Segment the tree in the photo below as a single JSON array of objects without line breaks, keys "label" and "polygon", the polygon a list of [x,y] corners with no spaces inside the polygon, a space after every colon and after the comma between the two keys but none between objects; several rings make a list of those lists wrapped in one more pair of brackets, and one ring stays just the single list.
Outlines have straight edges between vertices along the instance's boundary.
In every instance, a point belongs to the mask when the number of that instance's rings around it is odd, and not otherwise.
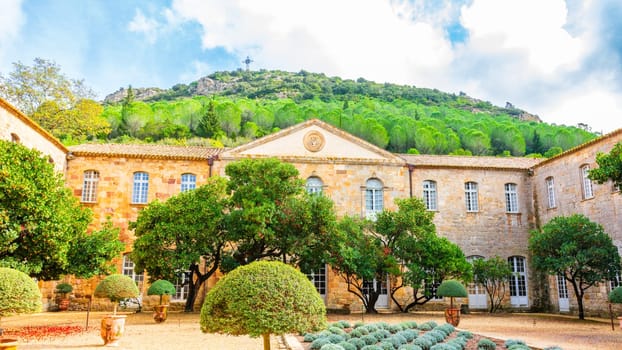
[{"label": "tree", "polygon": [[533,257],[532,262],[535,268],[546,272],[552,275],[557,275],[561,276],[572,285],[577,300],[579,311],[579,319],[584,319],[583,298],[585,291],[597,283],[615,278],[616,272],[620,271],[620,257],[617,250],[610,237],[599,224],[592,222],[586,217],[580,214],[575,214],[568,217],[555,217],[540,229],[531,231],[529,242],[529,248]]},{"label": "tree", "polygon": [[223,277],[208,293],[201,310],[200,324],[202,332],[218,332],[233,335],[248,335],[252,337],[263,337],[264,350],[270,350],[270,334],[302,333],[318,331],[326,326],[326,310],[322,299],[306,276],[292,267],[276,261],[262,261],[239,267]]},{"label": "tree", "polygon": [[31,115],[38,109],[40,105],[47,101],[55,101],[61,109],[66,109],[74,106],[77,101],[81,99],[90,99],[95,97],[94,93],[90,88],[86,87],[83,80],[78,80],[68,79],[65,75],[61,73],[61,68],[55,62],[40,58],[35,58],[34,63],[32,67],[25,65],[21,62],[13,63],[13,71],[9,73],[8,77],[0,75],[0,95],[15,105],[27,115]]},{"label": "tree", "polygon": [[[130,228],[135,230],[136,239],[133,244],[134,248],[131,257],[138,271],[147,270],[152,281],[159,279],[174,280],[187,270],[190,270],[189,291],[184,311],[191,313],[194,309],[194,303],[199,290],[208,278],[213,275],[220,265],[224,246],[227,240],[224,224],[225,194],[226,181],[222,178],[212,177],[202,186],[194,190],[183,192],[170,198],[165,202],[152,202],[139,213],[136,221],[130,223]],[[206,266],[205,272],[200,268]]]},{"label": "tree", "polygon": [[601,184],[602,184],[610,180],[613,181],[614,186],[622,190],[622,143],[617,143],[608,154],[598,153],[596,157],[596,161],[599,167],[589,171],[589,178]]},{"label": "tree", "polygon": [[59,105],[57,101],[51,100],[43,102],[32,115],[32,119],[55,136],[62,139],[68,138],[83,141],[89,138],[106,135],[111,131],[110,124],[106,119],[102,117],[103,107],[95,101],[90,99],[80,99],[70,107],[64,108]]},{"label": "tree", "polygon": [[329,242],[326,236],[332,234],[332,228],[335,222],[332,202],[325,197],[313,199],[305,192],[302,180],[298,178],[298,170],[292,165],[273,158],[267,159],[247,159],[231,163],[226,166],[225,172],[228,177],[227,191],[230,196],[226,225],[230,241],[235,242],[234,247],[228,254],[229,269],[238,265],[244,265],[254,261],[269,258],[281,258],[285,261],[299,261],[304,254],[307,258],[310,247],[319,247],[318,242]]},{"label": "tree", "polygon": [[217,114],[216,116],[214,101],[210,100],[202,117],[199,123],[199,128],[200,135],[205,137],[212,138],[216,136],[222,132],[219,121]]},{"label": "tree", "polygon": [[473,267],[474,283],[484,286],[490,301],[490,307],[489,312],[492,313],[501,308],[501,303],[505,295],[506,287],[509,278],[512,272],[507,262],[498,256],[487,259],[477,259],[473,260]]},{"label": "tree", "polygon": [[[21,145],[0,140],[0,237],[0,265],[21,270],[34,277],[46,280],[55,279],[64,274],[75,274],[79,277],[85,277],[100,271],[108,271],[110,257],[115,256],[120,252],[118,238],[110,227],[104,227],[103,231],[86,234],[92,215],[91,210],[81,207],[79,202],[64,185],[61,175],[55,172],[52,163],[38,151],[29,149]],[[97,247],[89,246],[95,242],[101,245]]]}]

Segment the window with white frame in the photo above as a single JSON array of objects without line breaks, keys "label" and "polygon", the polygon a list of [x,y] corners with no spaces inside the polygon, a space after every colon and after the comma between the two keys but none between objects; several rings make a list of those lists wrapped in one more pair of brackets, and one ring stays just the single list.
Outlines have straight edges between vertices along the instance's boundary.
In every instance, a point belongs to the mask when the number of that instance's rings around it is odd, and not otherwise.
[{"label": "window with white frame", "polygon": [[192,190],[196,188],[196,175],[190,173],[186,173],[181,175],[181,192],[186,192],[184,191]]},{"label": "window with white frame", "polygon": [[589,199],[594,197],[593,192],[592,183],[589,177],[589,173],[590,167],[586,164],[581,167],[582,184],[583,194],[583,199]]},{"label": "window with white frame", "polygon": [[423,199],[425,203],[427,210],[433,211],[437,210],[437,192],[436,181],[427,180],[423,182]]},{"label": "window with white frame", "polygon": [[190,271],[180,272],[175,282],[175,294],[171,296],[171,300],[180,301],[186,301],[189,293],[189,284],[188,282],[192,272]]},{"label": "window with white frame", "polygon": [[508,263],[512,272],[509,281],[511,304],[515,306],[526,305],[527,303],[527,280],[526,265],[525,258],[520,256],[513,256],[508,258]]},{"label": "window with white frame", "polygon": [[147,203],[149,182],[149,174],[145,172],[136,172],[133,176],[133,184],[132,199],[132,203],[139,204],[143,204]]},{"label": "window with white frame", "polygon": [[557,207],[556,206],[556,197],[554,183],[554,179],[553,177],[549,177],[545,179],[546,183],[547,191],[548,209]]},{"label": "window with white frame", "polygon": [[479,210],[478,203],[478,186],[476,182],[465,182],[465,196],[466,208],[467,212],[476,212]]},{"label": "window with white frame", "polygon": [[88,170],[83,172],[83,185],[81,201],[83,202],[92,203],[96,202],[97,198],[97,190],[99,178],[99,172],[95,170]]},{"label": "window with white frame", "polygon": [[136,282],[138,287],[139,291],[142,290],[142,286],[144,281],[144,273],[142,272],[138,273],[135,269],[135,264],[126,253],[123,257],[123,262],[122,274],[129,277]]},{"label": "window with white frame", "polygon": [[518,200],[517,185],[513,183],[508,183],[506,184],[505,185],[505,193],[506,211],[509,213],[517,213],[519,212],[518,207]]},{"label": "window with white frame", "polygon": [[375,178],[367,180],[366,184],[365,193],[365,207],[366,217],[371,220],[375,220],[377,214],[383,210],[383,185],[381,181]]},{"label": "window with white frame", "polygon": [[314,176],[312,176],[306,179],[306,189],[309,194],[318,194],[322,193],[323,188],[323,184],[322,180],[318,177]]},{"label": "window with white frame", "polygon": [[618,287],[622,286],[622,273],[619,271],[617,271],[615,277],[611,280],[610,281],[610,290],[612,290]]}]

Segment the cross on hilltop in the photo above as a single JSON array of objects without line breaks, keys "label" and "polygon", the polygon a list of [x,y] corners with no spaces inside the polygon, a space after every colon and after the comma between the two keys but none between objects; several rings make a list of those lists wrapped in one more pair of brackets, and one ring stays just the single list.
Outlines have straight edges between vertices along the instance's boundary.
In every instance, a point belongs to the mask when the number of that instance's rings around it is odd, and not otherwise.
[{"label": "cross on hilltop", "polygon": [[246,71],[249,71],[249,67],[250,63],[254,62],[248,55],[245,60],[241,62],[244,63],[246,66]]}]

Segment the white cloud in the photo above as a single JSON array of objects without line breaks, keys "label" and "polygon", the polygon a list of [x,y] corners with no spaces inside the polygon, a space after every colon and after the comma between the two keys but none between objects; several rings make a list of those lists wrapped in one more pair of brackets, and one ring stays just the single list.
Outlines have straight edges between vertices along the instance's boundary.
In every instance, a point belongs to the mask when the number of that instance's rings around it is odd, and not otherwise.
[{"label": "white cloud", "polygon": [[203,77],[208,75],[213,71],[212,67],[208,63],[196,60],[190,64],[190,69],[183,72],[179,75],[179,82],[184,83],[191,82],[197,80],[197,77]]},{"label": "white cloud", "polygon": [[2,9],[0,12],[0,66],[3,66],[4,55],[5,57],[7,55],[6,51],[10,49],[11,44],[17,40],[21,29],[25,21],[24,15],[21,8],[22,2],[21,0],[7,0],[2,2]]},{"label": "white cloud", "polygon": [[154,19],[145,17],[145,16],[140,9],[136,9],[135,15],[131,22],[128,24],[128,28],[131,32],[144,33],[149,43],[153,43],[156,41],[157,37],[158,30],[160,26],[158,22]]}]

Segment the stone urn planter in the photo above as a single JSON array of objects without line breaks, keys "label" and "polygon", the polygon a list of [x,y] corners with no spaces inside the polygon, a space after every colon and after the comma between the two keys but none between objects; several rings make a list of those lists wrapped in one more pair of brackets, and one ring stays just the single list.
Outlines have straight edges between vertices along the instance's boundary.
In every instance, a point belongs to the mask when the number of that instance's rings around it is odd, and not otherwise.
[{"label": "stone urn planter", "polygon": [[[23,272],[8,268],[0,268],[0,318],[11,315],[29,313],[40,312],[42,308],[41,298],[43,298],[35,281]],[[7,338],[3,338],[3,330],[0,328],[0,349],[17,349],[18,345],[17,339]]]},{"label": "stone urn planter", "polygon": [[[613,329],[613,314],[611,310],[611,304],[622,304],[622,286],[615,288],[612,290],[608,296],[609,302],[611,303],[609,306],[612,319],[612,331]],[[621,330],[622,328],[622,316],[618,317],[617,318],[619,322]]]},{"label": "stone urn planter", "polygon": [[125,299],[138,297],[139,292],[135,283],[130,277],[119,274],[115,274],[107,277],[100,282],[97,286],[94,293],[95,297],[107,298],[114,303],[114,309],[113,314],[105,317],[101,323],[101,335],[105,346],[119,346],[119,340],[124,333],[124,328],[126,315],[117,315],[117,306],[119,302]]},{"label": "stone urn planter", "polygon": [[147,295],[159,295],[159,305],[154,307],[154,313],[153,317],[156,323],[164,322],[167,318],[167,310],[169,305],[162,303],[163,295],[167,295],[169,296],[175,294],[175,286],[170,282],[166,280],[157,280],[151,284],[147,291]]},{"label": "stone urn planter", "polygon": [[455,280],[446,280],[441,283],[437,290],[437,295],[444,297],[450,297],[450,306],[445,311],[445,316],[446,322],[451,324],[454,326],[458,326],[460,319],[460,308],[454,306],[454,297],[467,297],[468,295],[466,289],[459,281]]}]

